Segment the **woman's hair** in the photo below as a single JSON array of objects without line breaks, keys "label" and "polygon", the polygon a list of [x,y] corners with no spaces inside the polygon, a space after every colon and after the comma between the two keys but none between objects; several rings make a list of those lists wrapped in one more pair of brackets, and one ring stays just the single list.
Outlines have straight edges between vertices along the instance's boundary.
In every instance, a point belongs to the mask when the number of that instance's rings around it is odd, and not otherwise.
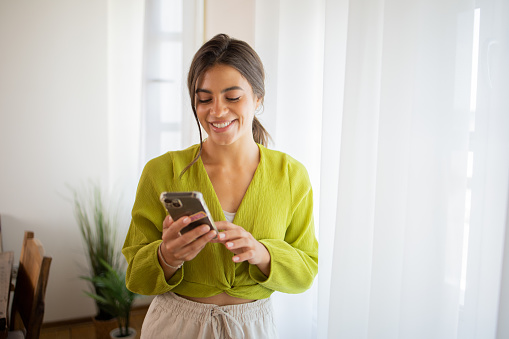
[{"label": "woman's hair", "polygon": [[[200,147],[199,152],[195,159],[182,171],[181,176],[191,166],[197,161],[201,154],[203,145],[201,128],[196,111],[196,87],[198,82],[205,72],[215,65],[224,65],[232,67],[238,71],[248,82],[252,88],[254,94],[261,99],[262,106],[265,94],[264,77],[265,79],[264,68],[260,58],[254,50],[246,42],[232,38],[225,34],[218,34],[203,45],[196,53],[191,64],[187,80],[192,109],[199,129],[200,139]],[[267,146],[270,136],[255,115],[253,122],[252,132],[255,142]]]}]

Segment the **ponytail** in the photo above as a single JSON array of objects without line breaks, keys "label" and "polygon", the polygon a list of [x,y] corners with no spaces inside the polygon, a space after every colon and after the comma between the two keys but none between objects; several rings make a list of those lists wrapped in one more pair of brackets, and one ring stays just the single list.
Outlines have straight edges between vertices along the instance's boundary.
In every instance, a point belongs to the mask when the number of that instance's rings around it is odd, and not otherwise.
[{"label": "ponytail", "polygon": [[267,147],[268,145],[269,140],[272,141],[270,134],[267,131],[262,125],[256,116],[255,115],[253,122],[252,128],[253,136],[255,142],[264,146]]}]

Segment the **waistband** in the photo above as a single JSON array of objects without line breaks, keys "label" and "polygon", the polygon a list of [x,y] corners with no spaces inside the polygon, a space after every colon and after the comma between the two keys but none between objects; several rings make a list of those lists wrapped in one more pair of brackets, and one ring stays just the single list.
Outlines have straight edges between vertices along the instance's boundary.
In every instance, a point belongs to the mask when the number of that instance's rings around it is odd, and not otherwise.
[{"label": "waistband", "polygon": [[187,315],[199,321],[207,321],[209,318],[213,310],[218,311],[222,311],[227,313],[242,323],[251,321],[259,318],[261,313],[262,314],[272,313],[272,303],[270,298],[262,299],[252,302],[242,304],[221,306],[196,302],[184,298],[172,292],[170,292],[157,296],[159,305],[167,309],[170,308],[178,312],[183,312]]},{"label": "waistband", "polygon": [[221,328],[225,331],[224,335],[228,338],[234,338],[231,325],[235,326],[244,338],[243,324],[272,315],[273,310],[271,301],[269,298],[243,304],[220,306],[213,304],[206,304],[193,301],[184,298],[172,292],[169,292],[156,297],[155,301],[158,307],[183,315],[188,319],[193,319],[202,323],[211,323],[213,329],[214,337],[219,339],[223,337]]}]

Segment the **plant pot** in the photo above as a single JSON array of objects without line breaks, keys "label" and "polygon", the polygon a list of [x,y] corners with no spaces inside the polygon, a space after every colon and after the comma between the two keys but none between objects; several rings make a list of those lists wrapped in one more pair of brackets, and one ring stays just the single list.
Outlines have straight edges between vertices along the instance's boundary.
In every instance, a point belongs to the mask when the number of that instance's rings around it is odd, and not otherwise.
[{"label": "plant pot", "polygon": [[95,328],[96,335],[96,339],[110,339],[110,332],[114,329],[118,328],[118,323],[117,318],[113,318],[108,320],[98,320],[94,316],[93,321]]},{"label": "plant pot", "polygon": [[118,328],[113,329],[110,333],[110,338],[113,339],[123,338],[124,339],[132,339],[136,338],[136,334],[137,334],[136,330],[133,328],[129,327],[128,329],[129,331],[129,335],[124,337],[120,337],[120,329]]}]

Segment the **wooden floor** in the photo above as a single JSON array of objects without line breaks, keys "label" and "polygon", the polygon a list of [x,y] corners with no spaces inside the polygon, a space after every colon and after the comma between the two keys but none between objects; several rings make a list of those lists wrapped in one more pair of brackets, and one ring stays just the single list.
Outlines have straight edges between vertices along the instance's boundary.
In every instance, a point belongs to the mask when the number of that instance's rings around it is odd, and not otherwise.
[{"label": "wooden floor", "polygon": [[[82,321],[68,325],[62,324],[58,325],[44,324],[41,330],[40,339],[96,339],[94,323],[91,321]],[[141,330],[142,323],[148,308],[148,306],[135,309],[131,312],[131,327],[135,328],[137,332],[136,338],[139,339]]]}]

